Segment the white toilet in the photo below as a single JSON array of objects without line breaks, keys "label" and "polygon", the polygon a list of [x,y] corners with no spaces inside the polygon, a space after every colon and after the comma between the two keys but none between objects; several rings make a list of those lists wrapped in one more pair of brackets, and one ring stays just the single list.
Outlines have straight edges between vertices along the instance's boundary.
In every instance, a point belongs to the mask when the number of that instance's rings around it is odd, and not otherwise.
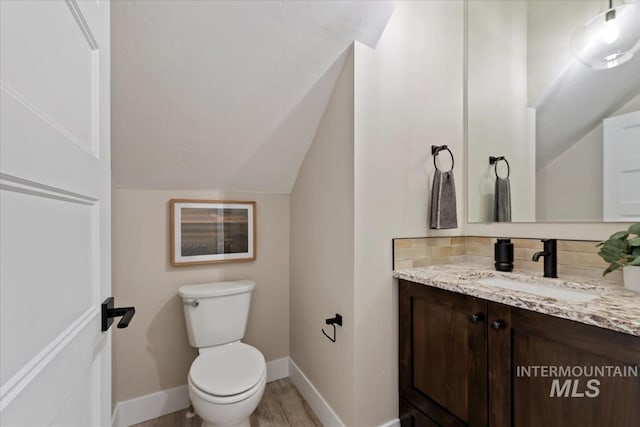
[{"label": "white toilet", "polygon": [[257,407],[264,393],[267,373],[265,359],[259,350],[240,341],[244,336],[250,305],[251,293],[255,287],[255,282],[246,280],[183,286],[178,290],[183,302],[189,342],[194,347],[198,348],[199,354],[192,364],[189,372],[188,383],[190,398],[196,412],[203,420],[203,427],[231,426],[250,427],[250,415]]}]

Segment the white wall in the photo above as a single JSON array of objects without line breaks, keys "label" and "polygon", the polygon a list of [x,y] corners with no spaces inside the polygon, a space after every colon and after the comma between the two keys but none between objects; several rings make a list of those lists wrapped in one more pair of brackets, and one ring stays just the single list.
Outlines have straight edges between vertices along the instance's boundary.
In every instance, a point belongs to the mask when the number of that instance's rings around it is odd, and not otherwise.
[{"label": "white wall", "polygon": [[397,288],[392,277],[391,253],[393,237],[460,234],[460,229],[437,232],[427,229],[427,202],[433,166],[430,150],[431,144],[449,144],[456,159],[455,175],[458,195],[459,225],[463,226],[464,177],[462,109],[463,49],[463,3],[459,1],[431,1],[421,2],[403,1],[397,3],[395,11],[375,51],[356,43],[355,58],[355,327],[355,426],[376,426],[398,416],[397,398],[398,394]]},{"label": "white wall", "polygon": [[[354,77],[353,50],[349,49],[346,60],[310,148],[306,155],[291,194],[290,323],[291,358],[305,374],[345,424],[354,426],[354,284],[354,194],[353,177]],[[337,313],[343,316],[343,327],[337,327],[336,343],[331,343],[320,331],[326,326],[324,320]]]},{"label": "white wall", "polygon": [[[458,235],[462,229],[435,231],[427,229],[427,206],[433,170],[430,144],[449,144],[456,158],[455,178],[458,184],[458,218],[461,228],[464,223],[464,158],[462,150],[463,3],[458,1],[407,2],[397,2],[393,16],[375,50],[355,42],[355,69],[347,62],[301,169],[291,197],[291,356],[347,425],[360,426],[379,425],[398,417],[397,300],[390,255],[392,238],[400,236]],[[338,342],[331,344],[320,334],[323,318],[341,311],[346,323],[338,332]],[[332,206],[328,216],[325,206]]]},{"label": "white wall", "polygon": [[[136,313],[129,327],[113,333],[114,347],[114,402],[126,400],[186,384],[189,367],[197,352],[188,344],[182,304],[177,292],[179,286],[224,280],[251,279],[256,281],[256,288],[253,294],[245,341],[261,350],[267,361],[287,356],[289,351],[289,195],[276,195],[213,191],[189,191],[114,189],[112,205],[113,235],[113,293],[117,306],[131,305],[136,307]],[[169,202],[171,198],[250,200],[256,200],[257,259],[253,262],[174,267],[169,264]]]},{"label": "white wall", "polygon": [[[510,175],[512,206],[512,220],[517,221],[534,220],[535,213],[535,112],[527,108],[527,1],[473,1],[468,3],[468,154],[469,158],[468,169],[470,185],[468,195],[470,220],[474,222],[493,221],[495,176],[494,167],[489,164],[489,156],[505,156],[510,164],[511,171]],[[506,176],[507,172],[504,162],[500,162],[498,170],[501,177]]]}]

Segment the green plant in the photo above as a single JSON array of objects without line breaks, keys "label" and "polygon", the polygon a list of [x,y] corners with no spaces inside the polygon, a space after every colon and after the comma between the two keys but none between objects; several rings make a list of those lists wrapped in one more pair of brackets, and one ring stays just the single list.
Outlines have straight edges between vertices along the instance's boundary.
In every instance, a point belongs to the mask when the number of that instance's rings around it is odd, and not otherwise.
[{"label": "green plant", "polygon": [[603,276],[617,269],[627,266],[640,266],[640,222],[630,226],[628,230],[617,232],[610,236],[608,240],[600,242],[596,247],[601,247],[599,254],[606,262],[610,263],[609,267],[604,271]]}]

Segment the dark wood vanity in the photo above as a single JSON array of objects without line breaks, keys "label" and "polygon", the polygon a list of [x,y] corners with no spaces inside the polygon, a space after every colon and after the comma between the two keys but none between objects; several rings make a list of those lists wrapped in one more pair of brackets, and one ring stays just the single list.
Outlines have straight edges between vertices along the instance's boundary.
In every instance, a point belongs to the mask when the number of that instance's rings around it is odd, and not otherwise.
[{"label": "dark wood vanity", "polygon": [[[402,426],[429,426],[554,427],[559,426],[628,427],[640,425],[640,376],[633,376],[633,369],[627,369],[626,375],[617,376],[613,366],[622,369],[634,367],[640,375],[640,337],[635,336],[502,304],[405,280],[399,280],[399,340],[400,418]],[[568,376],[552,375],[554,367],[572,370]],[[595,367],[608,373],[590,372]]]}]

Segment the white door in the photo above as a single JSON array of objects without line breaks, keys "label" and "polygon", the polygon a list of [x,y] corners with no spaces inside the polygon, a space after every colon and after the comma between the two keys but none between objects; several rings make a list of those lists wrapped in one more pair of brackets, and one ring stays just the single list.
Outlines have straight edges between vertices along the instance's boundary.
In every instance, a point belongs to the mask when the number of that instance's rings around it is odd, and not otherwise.
[{"label": "white door", "polygon": [[109,3],[102,0],[77,1],[73,0],[15,1],[1,0],[0,5],[0,102],[0,392],[0,425],[5,426],[93,426],[110,424],[111,334],[101,332],[101,301],[110,294],[110,230]]},{"label": "white door", "polygon": [[605,221],[616,221],[635,222],[640,221],[640,111],[634,112],[609,118],[603,121],[603,217]]}]

